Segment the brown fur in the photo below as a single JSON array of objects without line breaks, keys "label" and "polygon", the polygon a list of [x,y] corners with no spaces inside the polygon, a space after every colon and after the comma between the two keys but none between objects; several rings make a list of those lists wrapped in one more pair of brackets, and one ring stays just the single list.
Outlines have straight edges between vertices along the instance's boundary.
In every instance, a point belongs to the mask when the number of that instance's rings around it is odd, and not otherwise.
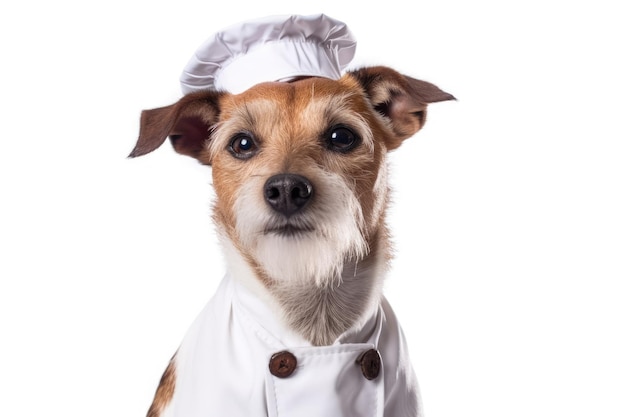
[{"label": "brown fur", "polygon": [[163,375],[162,376],[153,401],[146,416],[148,417],[159,417],[174,395],[175,387],[176,375],[175,356],[170,362]]}]

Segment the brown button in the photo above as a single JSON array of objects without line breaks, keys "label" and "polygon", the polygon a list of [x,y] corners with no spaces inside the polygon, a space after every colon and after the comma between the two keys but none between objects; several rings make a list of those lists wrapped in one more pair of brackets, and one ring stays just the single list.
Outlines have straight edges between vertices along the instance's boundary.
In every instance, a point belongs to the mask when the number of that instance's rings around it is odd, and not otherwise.
[{"label": "brown button", "polygon": [[362,372],[365,378],[369,380],[372,380],[377,378],[380,372],[382,359],[379,353],[376,349],[370,349],[359,356],[357,360],[357,364],[359,364]]},{"label": "brown button", "polygon": [[281,378],[286,378],[290,376],[295,370],[297,366],[297,360],[295,356],[291,353],[287,351],[283,351],[274,354],[271,358],[269,364],[269,368],[271,373],[275,376]]}]

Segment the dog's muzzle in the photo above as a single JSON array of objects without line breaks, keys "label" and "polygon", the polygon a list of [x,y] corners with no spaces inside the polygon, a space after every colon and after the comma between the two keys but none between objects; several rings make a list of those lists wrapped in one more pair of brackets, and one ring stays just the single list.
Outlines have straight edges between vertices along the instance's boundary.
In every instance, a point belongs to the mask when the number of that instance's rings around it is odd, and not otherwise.
[{"label": "dog's muzzle", "polygon": [[306,178],[302,176],[294,174],[280,174],[270,177],[266,182],[264,188],[264,196],[266,201],[272,209],[282,214],[287,217],[289,217],[302,209],[308,204],[312,197],[313,193],[313,187],[310,181]]}]

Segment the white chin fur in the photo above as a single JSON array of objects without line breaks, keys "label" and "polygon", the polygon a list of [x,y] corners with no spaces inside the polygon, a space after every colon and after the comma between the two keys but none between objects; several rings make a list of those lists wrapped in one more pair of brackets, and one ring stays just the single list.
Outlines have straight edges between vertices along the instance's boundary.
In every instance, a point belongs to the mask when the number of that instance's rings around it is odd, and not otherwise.
[{"label": "white chin fur", "polygon": [[339,284],[345,261],[362,259],[368,251],[367,244],[363,235],[363,216],[359,204],[352,191],[345,184],[343,178],[331,173],[317,173],[315,178],[308,177],[314,182],[315,198],[304,210],[299,220],[313,227],[314,230],[286,236],[264,231],[277,215],[263,200],[264,178],[249,182],[241,191],[235,205],[237,222],[236,228],[242,248],[256,260],[270,278],[282,282],[291,282],[314,283],[320,287]]}]

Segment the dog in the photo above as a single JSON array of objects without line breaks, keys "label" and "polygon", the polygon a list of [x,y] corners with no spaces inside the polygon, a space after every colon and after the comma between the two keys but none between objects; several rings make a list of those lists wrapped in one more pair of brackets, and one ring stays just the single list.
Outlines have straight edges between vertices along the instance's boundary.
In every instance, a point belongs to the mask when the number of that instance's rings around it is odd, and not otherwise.
[{"label": "dog", "polygon": [[262,82],[239,94],[210,90],[189,93],[170,106],[142,111],[139,138],[130,156],[137,157],[153,152],[169,138],[175,151],[211,167],[216,198],[212,211],[229,271],[212,299],[194,323],[164,373],[147,417],[192,416],[421,416],[419,393],[401,329],[381,290],[391,257],[390,236],[385,220],[389,197],[387,154],[423,128],[429,104],[455,98],[432,84],[403,75],[388,67],[374,66],[348,71],[339,80],[304,76],[285,82]]}]

